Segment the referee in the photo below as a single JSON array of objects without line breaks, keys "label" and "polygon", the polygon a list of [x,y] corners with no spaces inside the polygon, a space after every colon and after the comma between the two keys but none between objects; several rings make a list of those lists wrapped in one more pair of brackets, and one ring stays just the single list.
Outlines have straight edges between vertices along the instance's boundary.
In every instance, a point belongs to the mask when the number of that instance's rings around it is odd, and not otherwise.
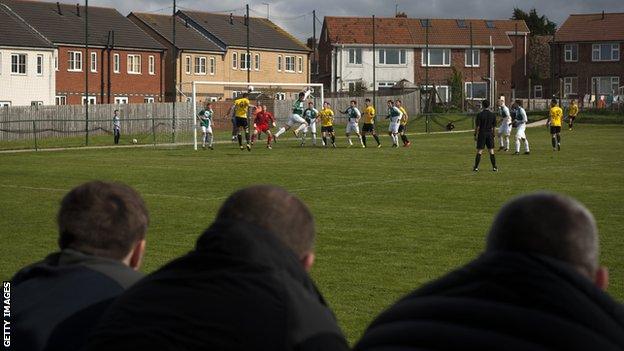
[{"label": "referee", "polygon": [[487,109],[490,105],[488,100],[482,100],[482,106],[483,110],[476,116],[474,135],[476,142],[477,153],[475,159],[475,163],[473,168],[473,172],[478,172],[478,168],[484,148],[487,147],[490,155],[490,158],[494,172],[497,172],[498,170],[494,153],[494,129],[496,122],[496,115]]}]

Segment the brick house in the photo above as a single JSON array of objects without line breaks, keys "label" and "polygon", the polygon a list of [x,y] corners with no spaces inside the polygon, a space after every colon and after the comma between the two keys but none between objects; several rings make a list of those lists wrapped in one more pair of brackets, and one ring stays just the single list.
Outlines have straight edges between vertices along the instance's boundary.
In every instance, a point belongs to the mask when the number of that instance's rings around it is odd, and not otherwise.
[{"label": "brick house", "polygon": [[[464,98],[481,99],[501,94],[508,96],[519,95],[527,83],[527,67],[526,42],[529,31],[524,21],[505,20],[453,19],[420,19],[397,17],[397,18],[375,18],[376,70],[376,89],[387,87],[404,78],[422,87],[435,85],[442,100],[448,101],[451,97],[450,81],[455,68],[461,75]],[[362,81],[368,90],[372,90],[373,38],[372,18],[338,17],[325,17],[319,44],[320,68],[319,81],[334,91],[351,88],[356,81]],[[490,83],[491,78],[495,84]]]},{"label": "brick house", "polygon": [[85,80],[85,70],[88,70],[89,85],[88,89],[89,103],[138,103],[162,101],[164,96],[164,67],[162,63],[165,48],[113,8],[88,7],[89,31],[89,50],[85,53],[85,8],[78,5],[72,5],[44,2],[13,0],[0,0],[15,14],[49,41],[58,49],[55,57],[56,81],[56,104],[84,104]]},{"label": "brick house", "polygon": [[560,86],[565,97],[585,99],[586,104],[590,102],[590,95],[599,95],[609,96],[616,95],[619,87],[624,85],[624,63],[622,59],[622,52],[624,48],[624,13],[600,13],[596,14],[576,14],[570,15],[557,31],[553,43],[554,86]]}]

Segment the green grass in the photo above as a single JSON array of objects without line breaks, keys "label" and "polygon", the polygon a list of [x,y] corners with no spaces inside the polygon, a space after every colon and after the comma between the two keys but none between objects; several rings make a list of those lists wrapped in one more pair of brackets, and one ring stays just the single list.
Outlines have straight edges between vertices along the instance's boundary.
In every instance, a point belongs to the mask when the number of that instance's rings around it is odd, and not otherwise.
[{"label": "green grass", "polygon": [[402,295],[470,260],[483,249],[485,233],[493,217],[503,203],[515,195],[542,189],[566,193],[579,199],[594,212],[601,232],[602,262],[610,267],[612,280],[609,293],[624,302],[624,241],[620,240],[624,229],[624,150],[623,126],[602,126],[580,125],[572,132],[564,131],[562,152],[552,152],[546,127],[527,130],[532,148],[531,156],[512,156],[508,153],[498,155],[500,173],[490,172],[487,157],[482,161],[481,172],[473,175],[474,144],[470,133],[412,136],[413,148],[390,149],[388,136],[383,136],[383,149],[345,149],[345,139],[338,139],[339,149],[299,148],[292,139],[281,140],[272,151],[259,146],[251,152],[242,152],[230,143],[217,145],[216,150],[195,152],[187,147],[168,149],[137,148],[8,154],[0,154],[0,253],[2,260],[0,275],[6,280],[21,267],[43,257],[56,248],[55,216],[61,197],[72,187],[87,180],[101,179],[125,182],[139,190],[148,202],[152,220],[148,235],[148,249],[143,271],[151,272],[170,260],[190,250],[199,234],[211,223],[221,202],[234,190],[253,183],[272,183],[282,185],[302,198],[311,208],[318,222],[317,261],[312,274],[335,312],[350,341],[355,341],[378,313]]}]

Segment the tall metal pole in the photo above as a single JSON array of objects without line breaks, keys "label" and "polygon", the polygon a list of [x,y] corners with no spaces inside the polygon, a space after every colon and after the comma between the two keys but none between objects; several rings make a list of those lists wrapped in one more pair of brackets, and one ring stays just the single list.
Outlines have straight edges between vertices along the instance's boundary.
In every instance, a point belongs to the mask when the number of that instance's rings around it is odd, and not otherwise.
[{"label": "tall metal pole", "polygon": [[[178,98],[177,87],[177,59],[178,59],[176,43],[176,0],[173,0],[173,7],[172,18],[173,28],[172,32],[173,52],[173,69],[174,85],[173,83],[174,91],[173,109],[172,120],[172,142],[175,143],[176,139],[176,131],[175,133],[176,125],[176,102]],[[196,103],[193,100],[192,103]]]},{"label": "tall metal pole", "polygon": [[376,59],[377,61],[376,52],[376,40],[375,19],[375,15],[372,15],[372,42],[373,70],[373,83],[372,81],[373,87],[373,106],[376,110],[376,93],[377,89],[376,82]]},{"label": "tall metal pole", "polygon": [[251,64],[252,62],[250,54],[250,25],[249,8],[249,4],[247,4],[246,7],[246,57],[247,79],[247,83],[250,83]]},{"label": "tall metal pole", "polygon": [[430,21],[431,20],[427,19],[427,24],[425,27],[426,36],[425,41],[426,41],[425,46],[426,47],[425,52],[425,88],[427,99],[425,105],[425,112],[429,112],[429,104],[430,96],[428,88],[429,90],[429,63],[430,59],[429,50],[429,29]]},{"label": "tall metal pole", "polygon": [[85,0],[85,51],[84,60],[85,64],[83,68],[85,72],[85,143],[88,147],[89,143],[89,79],[90,61],[88,36],[88,0]]},{"label": "tall metal pole", "polygon": [[316,75],[318,72],[318,65],[317,60],[318,60],[316,52],[317,51],[316,36],[316,13],[314,9],[313,11],[313,48],[312,46],[313,52],[313,65],[312,69],[313,71],[312,73]]},{"label": "tall metal pole", "polygon": [[473,37],[473,30],[472,23],[471,21],[469,25],[470,35],[470,44],[471,64],[471,70],[470,68],[471,74],[470,97],[473,102],[474,100],[474,51],[473,46],[474,48]]},{"label": "tall metal pole", "polygon": [[511,79],[512,91],[512,100],[510,101],[514,102],[516,97],[516,81],[513,67],[518,65],[517,64],[517,51],[518,47],[517,43],[518,39],[518,25],[516,22],[515,26],[514,47],[514,65],[512,65],[512,75]]}]

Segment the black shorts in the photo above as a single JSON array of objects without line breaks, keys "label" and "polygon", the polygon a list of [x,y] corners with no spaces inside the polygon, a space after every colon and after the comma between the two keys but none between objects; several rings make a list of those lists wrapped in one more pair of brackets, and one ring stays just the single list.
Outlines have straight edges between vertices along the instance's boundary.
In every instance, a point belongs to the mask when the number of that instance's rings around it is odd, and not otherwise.
[{"label": "black shorts", "polygon": [[322,126],[321,128],[321,132],[332,133],[334,133],[334,129],[333,126]]},{"label": "black shorts", "polygon": [[561,132],[561,126],[551,126],[550,129],[550,134],[556,134]]},{"label": "black shorts", "polygon": [[235,119],[236,123],[236,127],[245,127],[245,129],[248,125],[248,119],[246,118],[236,117]]},{"label": "black shorts", "polygon": [[485,148],[489,149],[493,149],[494,147],[494,136],[490,133],[479,133],[477,136],[476,148],[480,150]]},{"label": "black shorts", "polygon": [[400,126],[399,124],[398,131],[400,133],[401,133],[405,132],[406,126],[402,124]]},{"label": "black shorts", "polygon": [[374,132],[374,124],[370,123],[364,123],[362,127],[362,132]]}]

